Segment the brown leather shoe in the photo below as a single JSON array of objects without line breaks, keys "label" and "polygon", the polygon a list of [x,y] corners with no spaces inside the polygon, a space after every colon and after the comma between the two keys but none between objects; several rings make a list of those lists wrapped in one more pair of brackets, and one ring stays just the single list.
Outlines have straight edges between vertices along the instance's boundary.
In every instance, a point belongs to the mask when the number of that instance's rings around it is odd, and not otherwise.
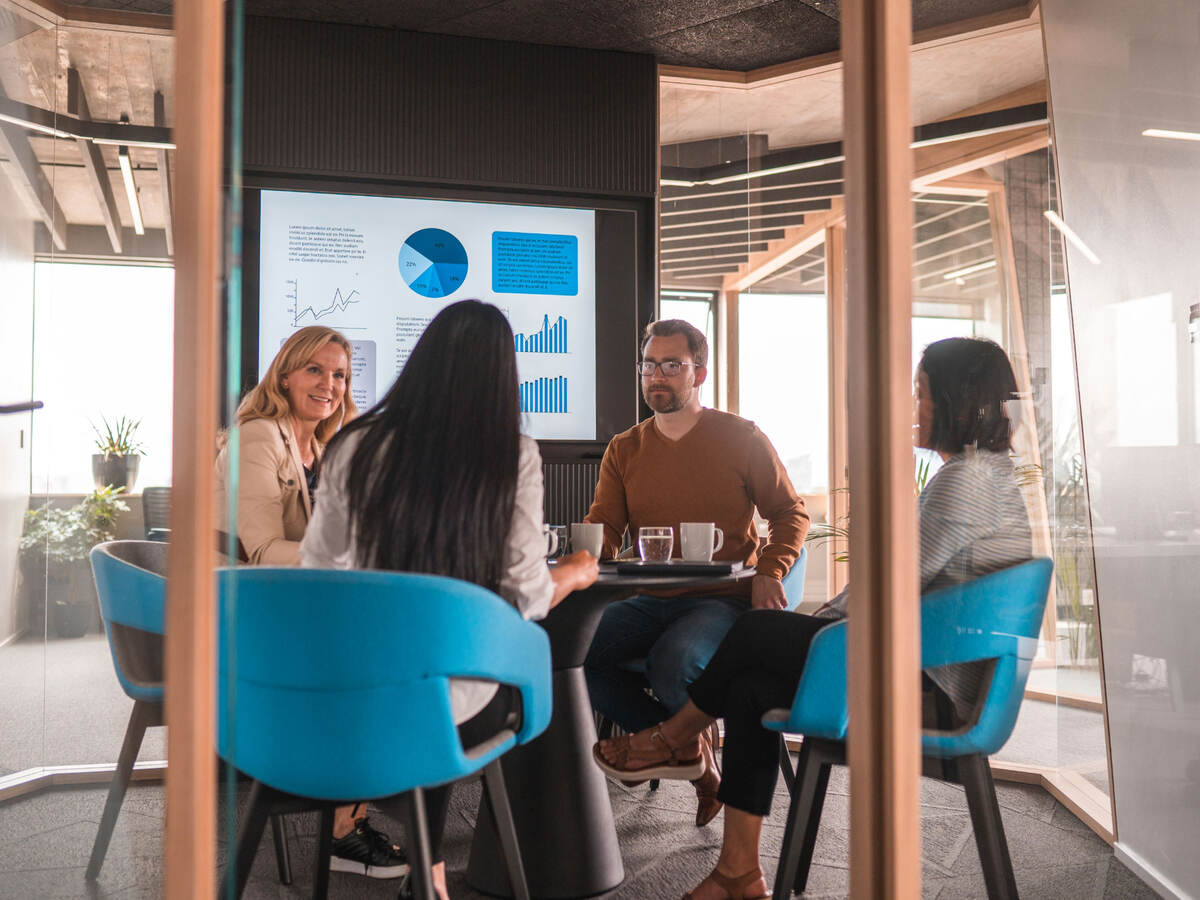
[{"label": "brown leather shoe", "polygon": [[695,788],[697,796],[697,809],[695,823],[697,827],[703,827],[712,821],[723,807],[723,803],[716,798],[721,782],[720,771],[715,755],[715,750],[719,742],[719,732],[715,721],[709,729],[700,735],[701,756],[705,764],[704,774],[699,778],[691,782]]}]

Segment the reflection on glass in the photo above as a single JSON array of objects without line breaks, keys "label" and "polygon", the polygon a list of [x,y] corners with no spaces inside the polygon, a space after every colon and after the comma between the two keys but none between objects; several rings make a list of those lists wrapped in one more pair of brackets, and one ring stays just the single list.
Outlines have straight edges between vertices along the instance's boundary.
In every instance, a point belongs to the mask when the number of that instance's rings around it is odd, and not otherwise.
[{"label": "reflection on glass", "polygon": [[717,349],[715,339],[712,294],[701,292],[688,292],[674,291],[662,293],[660,297],[659,314],[660,319],[682,319],[700,330],[706,337],[709,347],[709,376],[700,389],[700,401],[703,406],[713,406],[713,374],[716,369]]},{"label": "reflection on glass", "polygon": [[754,422],[772,442],[796,490],[804,495],[822,492],[828,489],[829,453],[828,360],[827,303],[824,294],[743,294],[739,300],[739,358],[741,391],[740,414]]}]

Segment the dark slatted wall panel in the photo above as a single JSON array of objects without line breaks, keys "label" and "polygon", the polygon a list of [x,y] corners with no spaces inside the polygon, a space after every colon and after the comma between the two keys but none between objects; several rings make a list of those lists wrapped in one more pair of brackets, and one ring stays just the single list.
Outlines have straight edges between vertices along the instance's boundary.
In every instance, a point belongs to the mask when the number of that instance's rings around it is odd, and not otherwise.
[{"label": "dark slatted wall panel", "polygon": [[582,521],[591,505],[600,469],[600,460],[586,460],[588,461],[543,463],[545,522],[553,524],[566,524]]},{"label": "dark slatted wall panel", "polygon": [[251,16],[246,22],[244,167],[247,172],[312,174],[322,176],[532,188],[630,196],[652,196],[656,190],[657,74],[652,56],[564,48]]}]

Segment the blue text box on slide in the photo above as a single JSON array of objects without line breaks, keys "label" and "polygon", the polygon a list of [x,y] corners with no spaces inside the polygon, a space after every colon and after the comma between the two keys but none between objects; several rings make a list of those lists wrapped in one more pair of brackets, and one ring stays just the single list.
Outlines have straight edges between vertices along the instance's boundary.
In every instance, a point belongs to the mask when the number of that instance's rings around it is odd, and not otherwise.
[{"label": "blue text box on slide", "polygon": [[508,293],[573,296],[578,293],[578,238],[572,235],[496,231],[492,237],[492,290],[496,293]]}]

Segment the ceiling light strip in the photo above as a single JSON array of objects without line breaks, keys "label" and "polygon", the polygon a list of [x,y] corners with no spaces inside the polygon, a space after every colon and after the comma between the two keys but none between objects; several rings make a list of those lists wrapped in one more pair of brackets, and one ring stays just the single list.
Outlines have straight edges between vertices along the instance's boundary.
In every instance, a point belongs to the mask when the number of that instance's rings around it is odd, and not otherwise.
[{"label": "ceiling light strip", "polygon": [[133,174],[132,165],[127,146],[119,147],[118,159],[133,223],[134,230],[137,235],[143,235],[145,231],[143,218]]}]

